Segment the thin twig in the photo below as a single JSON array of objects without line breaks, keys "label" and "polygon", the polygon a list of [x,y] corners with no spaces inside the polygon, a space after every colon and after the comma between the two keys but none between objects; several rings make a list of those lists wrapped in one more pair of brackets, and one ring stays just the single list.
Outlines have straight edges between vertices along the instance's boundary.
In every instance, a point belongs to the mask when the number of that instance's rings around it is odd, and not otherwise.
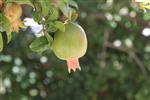
[{"label": "thin twig", "polygon": [[127,48],[121,46],[119,47],[114,46],[112,43],[107,43],[105,46],[108,48],[114,49],[122,52],[126,52],[127,54]]},{"label": "thin twig", "polygon": [[109,39],[109,33],[107,28],[104,32],[104,38],[102,50],[101,57],[101,62],[100,60],[101,64],[100,62],[101,67],[105,67],[106,65],[106,61],[107,51],[107,47],[105,46],[107,43]]},{"label": "thin twig", "polygon": [[130,55],[131,57],[140,69],[143,74],[145,79],[148,79],[148,74],[144,65],[139,58],[134,52],[130,52]]}]

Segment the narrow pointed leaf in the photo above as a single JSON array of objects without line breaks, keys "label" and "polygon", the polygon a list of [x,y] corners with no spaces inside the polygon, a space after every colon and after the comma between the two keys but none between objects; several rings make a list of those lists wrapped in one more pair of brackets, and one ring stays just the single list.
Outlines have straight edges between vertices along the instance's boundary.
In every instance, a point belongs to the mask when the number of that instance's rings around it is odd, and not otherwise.
[{"label": "narrow pointed leaf", "polygon": [[2,33],[0,31],[0,53],[3,49],[3,42]]}]

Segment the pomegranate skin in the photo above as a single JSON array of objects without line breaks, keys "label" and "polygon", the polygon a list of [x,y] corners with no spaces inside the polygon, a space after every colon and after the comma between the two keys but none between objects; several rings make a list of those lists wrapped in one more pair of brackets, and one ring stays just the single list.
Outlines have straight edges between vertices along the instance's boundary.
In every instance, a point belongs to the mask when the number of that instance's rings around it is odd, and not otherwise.
[{"label": "pomegranate skin", "polygon": [[26,26],[23,25],[23,21],[22,23],[20,16],[21,18],[22,13],[22,9],[21,5],[14,2],[12,4],[5,7],[4,9],[4,13],[6,17],[7,17],[10,22],[11,26],[11,31],[14,32],[19,32],[19,28],[23,28]]},{"label": "pomegranate skin", "polygon": [[21,17],[22,13],[22,9],[20,5],[16,3],[12,3],[9,7],[8,5],[4,10],[4,13],[6,17],[11,21],[9,22],[14,22],[14,21],[19,19]]},{"label": "pomegranate skin", "polygon": [[75,58],[77,59],[81,57],[86,53],[87,47],[87,38],[85,33],[83,29],[80,25],[70,22],[65,24],[65,32],[63,32],[59,31],[55,33],[54,38],[53,45],[52,43],[52,48],[55,54],[58,58],[62,60],[75,59]]},{"label": "pomegranate skin", "polygon": [[3,0],[0,0],[0,11],[1,9],[3,4]]}]

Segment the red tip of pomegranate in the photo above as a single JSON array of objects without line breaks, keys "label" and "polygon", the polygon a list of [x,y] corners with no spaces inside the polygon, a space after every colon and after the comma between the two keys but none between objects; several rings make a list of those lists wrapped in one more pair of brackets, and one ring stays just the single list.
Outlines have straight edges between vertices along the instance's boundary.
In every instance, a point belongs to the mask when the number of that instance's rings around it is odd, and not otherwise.
[{"label": "red tip of pomegranate", "polygon": [[76,58],[71,58],[73,59],[69,59],[67,60],[68,70],[69,74],[70,73],[72,69],[75,73],[76,69],[77,69],[81,70],[78,59]]}]

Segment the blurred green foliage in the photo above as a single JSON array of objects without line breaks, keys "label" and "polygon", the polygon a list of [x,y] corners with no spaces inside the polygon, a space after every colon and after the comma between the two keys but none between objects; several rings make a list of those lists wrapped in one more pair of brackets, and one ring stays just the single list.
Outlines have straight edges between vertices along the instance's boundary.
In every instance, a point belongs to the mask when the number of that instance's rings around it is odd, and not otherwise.
[{"label": "blurred green foliage", "polygon": [[86,55],[82,58],[80,60],[82,71],[77,71],[74,73],[69,74],[67,71],[67,67],[65,62],[58,59],[55,56],[50,50],[45,52],[42,54],[38,54],[31,51],[28,46],[36,36],[28,30],[23,30],[19,33],[13,33],[12,41],[9,45],[5,45],[4,51],[0,55],[0,100],[150,100],[150,39],[142,34],[143,29],[150,26],[150,12],[145,13],[137,8],[137,6],[129,0],[106,0],[84,0],[75,0],[79,6],[79,17],[78,22],[82,25],[85,30],[87,34],[88,40],[88,50]]}]

